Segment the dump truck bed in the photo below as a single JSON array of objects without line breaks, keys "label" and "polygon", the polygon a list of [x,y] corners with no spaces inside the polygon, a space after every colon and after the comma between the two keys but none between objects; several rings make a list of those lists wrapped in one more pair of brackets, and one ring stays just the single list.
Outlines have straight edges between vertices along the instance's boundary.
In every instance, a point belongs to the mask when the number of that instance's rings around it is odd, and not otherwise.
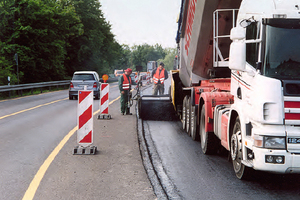
[{"label": "dump truck bed", "polygon": [[[213,78],[209,75],[213,74],[215,78],[224,78],[230,76],[230,70],[223,66],[216,70],[213,66],[213,12],[218,9],[238,9],[242,0],[183,0],[178,25],[177,42],[180,48],[180,64],[179,62],[180,70],[179,75],[183,85],[187,87],[192,85],[192,83],[196,83],[200,80]],[[232,27],[232,14],[228,12],[228,14],[224,13],[218,17],[219,23],[218,34],[224,35],[229,34]],[[219,47],[225,56],[229,56],[229,46],[231,41],[227,39],[223,41],[219,41]]]}]

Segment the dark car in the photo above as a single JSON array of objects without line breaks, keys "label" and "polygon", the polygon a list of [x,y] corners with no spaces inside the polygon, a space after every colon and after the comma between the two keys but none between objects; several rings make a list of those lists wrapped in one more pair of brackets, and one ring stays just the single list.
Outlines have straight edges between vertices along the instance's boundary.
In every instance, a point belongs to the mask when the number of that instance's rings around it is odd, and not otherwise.
[{"label": "dark car", "polygon": [[78,71],[73,74],[73,77],[70,83],[69,94],[69,99],[71,100],[75,97],[76,100],[78,97],[78,91],[86,89],[87,90],[93,90],[93,94],[95,98],[96,99],[100,99],[100,81],[98,73],[94,71]]},{"label": "dark car", "polygon": [[135,79],[135,75],[137,74],[133,73],[131,74],[130,75],[132,81],[132,85],[137,85],[137,80]]}]

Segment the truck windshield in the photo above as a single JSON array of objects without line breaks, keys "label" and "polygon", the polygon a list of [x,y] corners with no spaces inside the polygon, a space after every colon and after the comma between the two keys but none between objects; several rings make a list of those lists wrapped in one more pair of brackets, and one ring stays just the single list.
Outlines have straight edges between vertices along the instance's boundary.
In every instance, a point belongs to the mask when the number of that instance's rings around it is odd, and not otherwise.
[{"label": "truck windshield", "polygon": [[299,20],[291,19],[269,19],[265,21],[265,51],[263,72],[265,76],[276,78],[283,80],[294,79],[300,80],[300,31]]}]

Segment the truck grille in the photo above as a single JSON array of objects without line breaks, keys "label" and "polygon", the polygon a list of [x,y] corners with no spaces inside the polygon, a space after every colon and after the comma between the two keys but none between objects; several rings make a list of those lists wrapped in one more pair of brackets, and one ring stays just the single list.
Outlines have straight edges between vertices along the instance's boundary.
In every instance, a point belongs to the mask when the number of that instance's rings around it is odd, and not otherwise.
[{"label": "truck grille", "polygon": [[285,120],[285,124],[290,125],[300,125],[300,97],[284,97],[284,104]]}]

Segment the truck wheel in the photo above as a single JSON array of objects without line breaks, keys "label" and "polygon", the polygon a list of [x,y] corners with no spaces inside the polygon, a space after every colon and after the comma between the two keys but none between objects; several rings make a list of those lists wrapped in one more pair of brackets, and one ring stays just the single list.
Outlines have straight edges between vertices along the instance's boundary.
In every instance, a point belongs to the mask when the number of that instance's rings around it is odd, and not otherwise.
[{"label": "truck wheel", "polygon": [[197,128],[197,117],[195,111],[195,106],[191,106],[190,113],[191,113],[190,116],[190,134],[193,140],[196,141],[194,140],[199,140],[199,134],[196,133],[198,133]]},{"label": "truck wheel", "polygon": [[191,114],[190,109],[191,108],[190,104],[191,106],[190,102],[190,98],[191,97],[187,96],[186,107],[186,131],[189,136],[190,136],[190,124]]},{"label": "truck wheel", "polygon": [[187,105],[186,107],[187,103],[186,104],[187,100],[187,96],[185,96],[183,101],[182,114],[182,120],[181,118],[183,130],[186,130],[186,122],[187,120],[186,121],[187,117],[186,113],[187,109]]},{"label": "truck wheel", "polygon": [[200,128],[199,128],[201,143],[201,148],[203,152],[203,153],[208,155],[216,153],[217,150],[216,145],[216,136],[211,132],[206,132],[205,129],[205,117],[206,119],[205,112],[205,105],[204,103],[201,110],[200,123]]},{"label": "truck wheel", "polygon": [[250,177],[250,168],[246,167],[242,162],[243,149],[242,146],[242,138],[240,122],[239,117],[237,117],[233,130],[233,133],[231,137],[230,144],[230,152],[234,170],[237,177],[237,178],[242,179],[246,179]]}]

